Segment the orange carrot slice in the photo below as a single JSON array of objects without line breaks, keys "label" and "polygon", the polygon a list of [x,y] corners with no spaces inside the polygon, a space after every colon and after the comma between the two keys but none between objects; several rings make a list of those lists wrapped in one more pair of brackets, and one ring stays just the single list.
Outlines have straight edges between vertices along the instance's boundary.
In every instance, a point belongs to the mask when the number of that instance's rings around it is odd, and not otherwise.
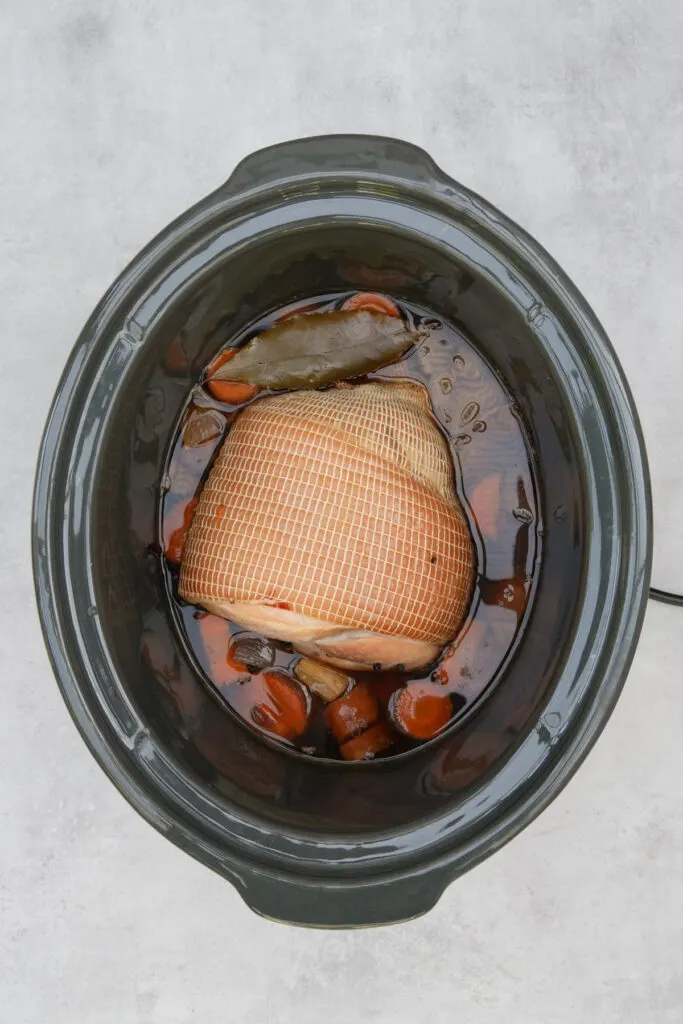
[{"label": "orange carrot slice", "polygon": [[213,380],[209,379],[206,383],[207,388],[212,397],[221,402],[232,405],[240,405],[252,399],[261,389],[257,386],[244,383],[226,380]]},{"label": "orange carrot slice", "polygon": [[340,746],[340,752],[345,760],[353,761],[370,759],[393,744],[394,740],[392,733],[386,722],[380,722],[357,736],[348,740]]},{"label": "orange carrot slice", "polygon": [[251,708],[251,718],[254,724],[285,739],[292,739],[304,732],[308,724],[310,713],[310,701],[305,690],[297,680],[282,671],[265,671],[260,678],[253,680],[258,696]]},{"label": "orange carrot slice", "polygon": [[367,684],[359,683],[341,697],[329,704],[325,711],[325,719],[339,745],[343,743],[367,729],[376,722],[379,714],[379,708],[376,696]]},{"label": "orange carrot slice", "polygon": [[207,376],[210,378],[224,365],[232,359],[237,353],[238,349],[234,348],[229,348],[218,353],[210,363],[207,369]]},{"label": "orange carrot slice", "polygon": [[404,733],[416,739],[426,740],[434,736],[450,721],[453,708],[449,695],[435,693],[427,688],[428,684],[414,684],[398,692],[393,699],[390,710],[393,721]]},{"label": "orange carrot slice", "polygon": [[483,535],[491,539],[497,539],[500,511],[501,474],[497,473],[483,478],[474,488],[470,497],[469,502],[472,513]]},{"label": "orange carrot slice", "polygon": [[216,356],[209,366],[206,387],[212,397],[219,401],[233,405],[240,405],[252,399],[260,390],[259,386],[228,380],[211,380],[213,375],[236,355],[238,349],[227,349]]},{"label": "orange carrot slice", "polygon": [[364,292],[359,292],[347,299],[341,307],[344,310],[365,310],[382,314],[394,317],[399,317],[400,313],[397,306],[391,298],[380,293]]}]

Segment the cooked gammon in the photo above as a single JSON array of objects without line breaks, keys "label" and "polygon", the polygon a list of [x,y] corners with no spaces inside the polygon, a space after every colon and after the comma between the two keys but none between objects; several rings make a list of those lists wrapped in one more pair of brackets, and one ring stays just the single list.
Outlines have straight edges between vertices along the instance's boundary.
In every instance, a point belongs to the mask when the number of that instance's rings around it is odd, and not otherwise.
[{"label": "cooked gammon", "polygon": [[401,665],[407,670],[428,665],[456,635],[471,599],[475,562],[473,542],[455,488],[453,466],[448,447],[432,417],[427,392],[420,385],[398,382],[337,385],[324,391],[295,391],[255,401],[236,418],[201,494],[182,558],[179,592],[184,599],[274,639],[291,642],[299,652],[345,669],[384,669]]}]

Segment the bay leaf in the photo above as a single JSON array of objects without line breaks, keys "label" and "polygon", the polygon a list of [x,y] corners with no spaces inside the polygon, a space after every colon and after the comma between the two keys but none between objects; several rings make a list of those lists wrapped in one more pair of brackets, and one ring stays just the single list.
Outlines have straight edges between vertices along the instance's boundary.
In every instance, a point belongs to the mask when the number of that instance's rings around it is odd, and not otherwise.
[{"label": "bay leaf", "polygon": [[256,336],[228,362],[213,375],[213,379],[238,381],[274,390],[301,388],[313,388],[372,371],[394,360],[414,344],[420,336],[417,332],[408,330],[399,318],[364,310],[312,313],[290,318]]}]

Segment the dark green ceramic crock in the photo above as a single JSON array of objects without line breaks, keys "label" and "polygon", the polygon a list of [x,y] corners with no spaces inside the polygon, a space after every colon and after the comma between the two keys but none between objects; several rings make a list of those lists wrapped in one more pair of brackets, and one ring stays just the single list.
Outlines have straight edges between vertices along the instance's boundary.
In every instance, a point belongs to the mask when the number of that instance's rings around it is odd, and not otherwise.
[{"label": "dark green ceramic crock", "polygon": [[[614,707],[634,652],[647,596],[651,549],[651,514],[645,454],[633,402],[610,344],[590,308],[546,252],[500,212],[444,174],[422,150],[397,140],[360,136],[330,136],[296,141],[257,152],[242,162],[225,185],[183,215],[146,247],[109,289],[80,335],[57,390],[40,452],[34,507],[34,561],[37,595],[45,638],[62,694],[83,737],[105,772],[134,807],[169,839],[230,880],[253,910],[284,921],[319,926],[357,926],[399,921],[428,911],[449,883],[507,842],[551,801],[585,757]],[[197,676],[173,626],[156,542],[160,485],[171,437],[189,389],[213,353],[233,334],[272,308],[314,293],[351,288],[359,283],[418,303],[470,333],[515,394],[535,448],[539,473],[543,558],[527,628],[503,677],[463,724],[412,753],[374,765],[316,763],[263,742],[218,702]]]}]

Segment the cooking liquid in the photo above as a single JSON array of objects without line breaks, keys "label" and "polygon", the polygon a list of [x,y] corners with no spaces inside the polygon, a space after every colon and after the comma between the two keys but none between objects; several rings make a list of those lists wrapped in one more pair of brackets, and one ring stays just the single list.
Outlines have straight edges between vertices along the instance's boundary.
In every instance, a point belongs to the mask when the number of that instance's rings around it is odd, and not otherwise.
[{"label": "cooking liquid", "polygon": [[[522,629],[539,560],[540,533],[535,481],[530,446],[514,400],[496,374],[459,329],[438,319],[422,308],[395,300],[408,327],[421,331],[424,338],[399,361],[370,374],[364,380],[408,380],[423,383],[428,389],[435,419],[448,442],[453,459],[458,496],[468,517],[477,552],[477,576],[469,613],[457,638],[444,649],[436,665],[411,673],[391,671],[349,673],[352,686],[363,682],[377,696],[380,722],[386,722],[392,744],[373,756],[390,757],[422,743],[396,728],[391,714],[392,697],[405,686],[451,698],[451,719],[440,731],[461,720],[500,675]],[[210,657],[202,637],[207,635],[206,611],[188,605],[178,597],[178,566],[165,558],[168,588],[177,621],[185,642],[205,678],[231,710],[254,729],[307,755],[337,759],[343,755],[324,718],[327,705],[316,696],[310,697],[309,726],[292,740],[262,727],[269,721],[263,710],[274,700],[263,673],[244,666]],[[242,408],[216,401],[206,390],[206,374],[191,393],[172,446],[162,490],[161,519],[162,548],[167,551],[174,531],[181,527],[188,503],[198,494],[231,423]],[[320,295],[278,309],[251,326],[230,344],[237,348],[288,315],[337,309],[353,292]],[[281,670],[291,675],[300,656],[288,645],[272,640],[273,664],[263,671]],[[203,422],[215,423],[215,437],[191,437],[190,421],[197,409],[215,411],[218,415]],[[215,624],[237,641],[246,634],[241,626]],[[262,390],[256,400],[269,393]]]}]

